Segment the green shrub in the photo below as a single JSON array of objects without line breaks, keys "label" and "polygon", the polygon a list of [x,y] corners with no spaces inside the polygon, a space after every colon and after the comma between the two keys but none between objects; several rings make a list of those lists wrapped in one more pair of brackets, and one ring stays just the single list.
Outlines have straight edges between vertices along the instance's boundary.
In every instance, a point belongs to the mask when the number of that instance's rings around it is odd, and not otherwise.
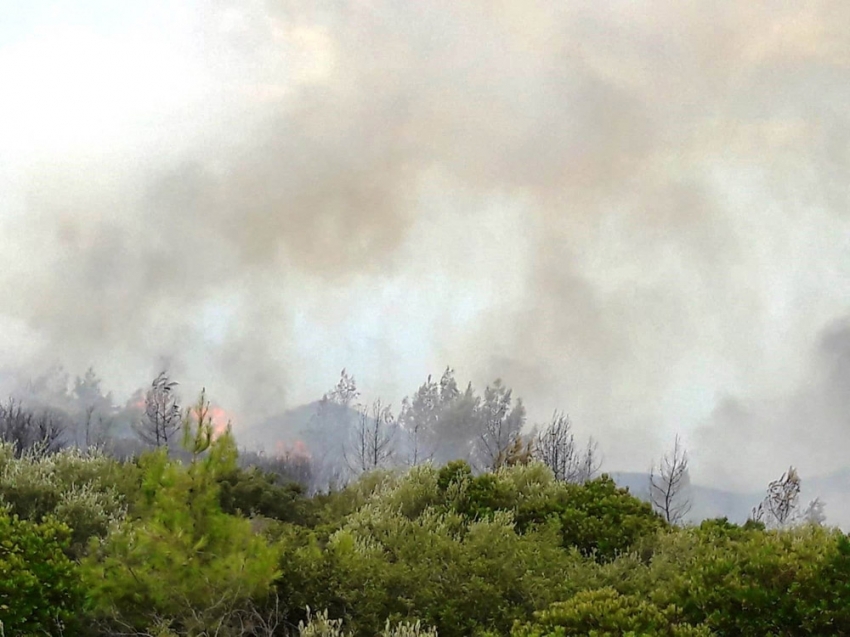
[{"label": "green shrub", "polygon": [[0,508],[0,621],[6,636],[42,634],[59,634],[62,629],[72,630],[82,610],[84,597],[75,566],[65,553],[68,548],[70,530],[64,525],[55,521],[37,523],[21,519]]},{"label": "green shrub", "polygon": [[608,563],[589,568],[585,565],[569,573],[573,592],[611,587],[620,594],[644,599],[660,608],[676,608],[677,618],[692,625],[705,625],[717,635],[825,635],[850,634],[850,541],[838,531],[811,526],[781,531],[767,531],[751,526],[739,526],[720,521],[707,521],[697,528],[679,529],[659,535],[648,560],[636,554],[623,555]]},{"label": "green shrub", "polygon": [[[312,616],[308,607],[306,622],[299,622],[298,628],[300,637],[347,637],[347,633],[343,629],[343,619],[329,619],[327,610]],[[404,622],[394,625],[387,621],[379,637],[437,637],[437,631],[431,628],[423,627],[420,622]]]},{"label": "green shrub", "polygon": [[846,538],[838,532],[813,526],[783,531],[766,531],[755,528],[734,528],[719,534],[715,529],[700,528],[684,536],[697,546],[681,551],[681,557],[690,556],[681,569],[686,579],[675,579],[669,598],[681,606],[685,615],[695,621],[703,621],[719,635],[745,634],[784,635],[811,634],[845,634],[850,630],[850,590],[847,583],[850,576],[850,563]]},{"label": "green shrub", "polygon": [[5,503],[12,513],[25,520],[40,521],[51,518],[66,524],[71,532],[69,549],[76,557],[82,553],[90,537],[105,535],[111,523],[125,515],[128,499],[126,495],[135,492],[137,475],[133,466],[123,466],[116,461],[99,454],[87,455],[75,449],[66,449],[54,454],[44,455],[27,452],[17,459],[10,444],[0,444],[0,503]]},{"label": "green shrub", "polygon": [[565,637],[572,636],[605,637],[637,636],[648,637],[707,637],[711,634],[707,627],[675,622],[656,606],[635,596],[622,595],[610,588],[581,592],[567,601],[554,604],[547,610],[536,613],[533,622],[516,625],[511,633],[512,637]]},{"label": "green shrub", "polygon": [[235,626],[240,615],[253,609],[255,601],[266,597],[278,572],[278,549],[252,530],[251,521],[224,513],[220,506],[219,479],[235,469],[236,447],[229,432],[213,441],[211,425],[201,416],[201,424],[186,441],[194,457],[188,466],[169,460],[163,450],[148,454],[141,459],[142,493],[137,516],[115,526],[105,540],[94,545],[90,556],[86,559],[84,573],[94,612],[109,625],[122,625],[141,631],[163,619],[173,629],[192,636],[207,631],[220,635],[237,634]]},{"label": "green shrub", "polygon": [[[508,633],[513,622],[562,597],[565,589],[560,583],[563,573],[581,557],[561,548],[558,524],[551,522],[517,534],[511,511],[495,510],[484,516],[470,517],[440,503],[439,473],[434,468],[422,467],[399,479],[385,482],[360,509],[348,517],[343,527],[330,538],[328,558],[333,569],[337,595],[356,635],[372,635],[380,631],[386,621],[421,620],[446,637],[469,635],[488,628]],[[464,498],[457,483],[446,485],[447,498]],[[498,487],[510,493],[508,481],[500,479]]]},{"label": "green shrub", "polygon": [[250,516],[257,515],[283,521],[309,526],[313,521],[309,513],[309,506],[304,495],[304,489],[299,483],[276,484],[277,476],[253,468],[248,470],[237,468],[220,479],[220,499],[222,510],[229,514]]}]

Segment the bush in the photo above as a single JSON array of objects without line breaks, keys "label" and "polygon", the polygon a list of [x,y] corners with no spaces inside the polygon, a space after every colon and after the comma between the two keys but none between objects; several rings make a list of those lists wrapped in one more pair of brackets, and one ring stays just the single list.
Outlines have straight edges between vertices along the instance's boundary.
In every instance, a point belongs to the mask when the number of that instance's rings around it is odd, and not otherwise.
[{"label": "bush", "polygon": [[5,509],[0,509],[0,622],[7,637],[15,635],[58,634],[63,630],[73,627],[82,610],[84,598],[75,566],[65,553],[68,548],[70,530],[63,524],[53,521],[38,523],[22,520],[12,515]]},{"label": "bush", "polygon": [[767,531],[754,527],[742,527],[722,521],[707,521],[698,528],[678,529],[659,536],[648,560],[636,554],[624,555],[608,563],[577,569],[570,573],[573,592],[609,587],[624,595],[644,599],[661,609],[676,608],[676,618],[692,625],[704,625],[718,635],[819,635],[850,634],[850,542],[841,532],[812,526],[782,531]]},{"label": "bush", "polygon": [[651,603],[632,596],[622,595],[609,587],[578,594],[568,601],[554,604],[546,611],[535,613],[535,621],[525,624],[517,624],[511,633],[512,637],[566,637],[570,636],[617,637],[628,635],[647,637],[707,637],[711,634],[707,627],[675,622],[657,607]]},{"label": "bush", "polygon": [[677,580],[669,598],[682,606],[684,615],[695,621],[703,621],[719,634],[764,634],[785,635],[808,634],[843,634],[850,630],[850,589],[847,584],[850,573],[847,539],[838,532],[813,526],[783,531],[765,531],[755,528],[730,528],[725,533],[705,527],[686,533],[683,540],[696,544],[688,553],[678,551],[691,557],[681,566],[686,579]]},{"label": "bush", "polygon": [[133,466],[122,466],[117,461],[98,454],[86,455],[75,449],[66,449],[55,454],[43,455],[27,452],[16,458],[10,444],[0,444],[0,502],[5,503],[11,512],[23,519],[39,522],[50,518],[66,524],[71,532],[69,549],[76,557],[82,553],[90,537],[105,536],[111,523],[125,515],[128,499],[126,495],[136,489],[136,473]]},{"label": "bush", "polygon": [[251,516],[257,515],[277,520],[307,525],[313,522],[309,514],[309,506],[304,496],[304,489],[300,484],[293,482],[277,484],[277,476],[262,471],[257,468],[245,469],[237,468],[220,479],[220,501],[223,511],[230,514]]},{"label": "bush", "polygon": [[495,473],[473,477],[463,463],[454,463],[443,468],[439,476],[439,483],[450,508],[474,519],[493,515],[497,511],[509,511],[514,514],[519,533],[554,519],[560,524],[563,548],[576,548],[583,554],[605,562],[633,548],[641,539],[652,536],[667,526],[648,504],[634,497],[625,489],[618,488],[607,475],[580,485],[557,482],[549,469],[538,463],[503,468]]},{"label": "bush", "polygon": [[[380,631],[386,621],[421,620],[446,637],[470,635],[489,628],[507,634],[514,620],[526,616],[563,596],[565,588],[559,584],[563,571],[582,558],[561,548],[557,524],[549,523],[518,535],[511,511],[495,510],[485,516],[470,517],[440,503],[438,471],[422,466],[401,479],[386,482],[330,539],[329,558],[341,607],[345,609],[357,635],[371,635]],[[466,497],[458,492],[453,497]]]},{"label": "bush", "polygon": [[[308,617],[306,622],[299,622],[299,637],[348,637],[343,628],[343,619],[329,619],[327,611],[321,612],[315,615],[311,615],[308,607],[307,612]],[[420,622],[404,622],[393,626],[388,620],[379,637],[437,637],[438,633],[433,629],[423,627]]]},{"label": "bush", "polygon": [[188,467],[168,459],[164,451],[157,451],[141,458],[142,496],[136,517],[115,526],[105,541],[95,544],[85,563],[85,581],[90,592],[93,610],[108,625],[120,625],[141,631],[163,620],[168,627],[192,635],[211,630],[219,635],[238,634],[233,625],[241,615],[253,609],[254,600],[265,599],[277,574],[278,550],[253,531],[250,520],[225,514],[220,507],[219,479],[235,468],[236,448],[229,432],[213,441],[211,425],[199,417],[201,423],[189,442],[193,455]]}]

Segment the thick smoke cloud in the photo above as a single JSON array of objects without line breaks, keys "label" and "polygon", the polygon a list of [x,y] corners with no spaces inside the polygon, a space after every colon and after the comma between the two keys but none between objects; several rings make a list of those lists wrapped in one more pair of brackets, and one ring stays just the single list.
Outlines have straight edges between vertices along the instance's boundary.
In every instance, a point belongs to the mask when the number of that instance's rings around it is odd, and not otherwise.
[{"label": "thick smoke cloud", "polygon": [[767,397],[727,396],[718,406],[706,424],[697,430],[701,462],[713,472],[722,473],[734,468],[738,486],[763,483],[775,478],[791,464],[798,466],[804,479],[848,468],[842,450],[850,433],[850,319],[842,318],[829,325],[819,333],[808,356],[801,360],[804,380],[791,391]]},{"label": "thick smoke cloud", "polygon": [[[105,376],[138,386],[169,356],[190,386],[205,384],[247,420],[321,393],[344,364],[356,372],[364,387],[395,400],[448,362],[480,384],[500,375],[525,398],[538,419],[557,406],[570,411],[579,431],[599,437],[611,467],[643,470],[678,430],[693,431],[695,467],[737,485],[736,465],[750,462],[753,480],[777,472],[762,440],[767,433],[795,440],[823,438],[829,445],[795,446],[797,463],[840,462],[835,409],[796,398],[817,382],[831,405],[832,380],[809,377],[809,353],[822,328],[847,311],[850,127],[845,106],[850,98],[850,6],[839,0],[808,3],[672,2],[207,2],[189,20],[204,77],[204,101],[163,116],[153,140],[80,156],[56,152],[26,166],[15,180],[21,214],[0,216],[6,249],[0,259],[7,366],[61,360],[71,367],[95,363]],[[763,403],[786,405],[788,416],[751,415]],[[823,338],[825,357],[841,340]]]}]

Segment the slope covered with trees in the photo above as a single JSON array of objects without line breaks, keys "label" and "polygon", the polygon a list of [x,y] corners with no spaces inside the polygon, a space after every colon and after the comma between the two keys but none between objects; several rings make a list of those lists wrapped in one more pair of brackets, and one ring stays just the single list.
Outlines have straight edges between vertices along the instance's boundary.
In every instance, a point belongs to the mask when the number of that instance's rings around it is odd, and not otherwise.
[{"label": "slope covered with trees", "polygon": [[[659,502],[642,501],[595,471],[593,446],[576,446],[567,418],[556,413],[549,428],[525,436],[516,427],[523,410],[503,385],[493,385],[478,403],[472,391],[458,392],[443,378],[404,403],[401,416],[391,418],[376,404],[350,430],[363,444],[344,487],[317,490],[273,457],[239,454],[231,429],[216,430],[205,395],[182,413],[178,430],[169,415],[169,439],[128,456],[106,453],[96,445],[57,445],[25,436],[0,444],[0,617],[3,635],[301,636],[588,636],[827,635],[850,634],[850,541],[841,531],[826,527],[819,507],[799,505],[799,476],[792,469],[772,484],[746,524],[737,526],[722,518],[688,526],[675,513],[682,495],[671,488],[686,472],[686,456],[677,443],[653,476]],[[486,437],[464,458],[454,460],[430,433],[459,422]],[[383,463],[388,440],[410,435],[412,422],[431,423],[418,431],[417,462]],[[158,377],[150,395],[171,381]],[[27,419],[13,406],[11,420]],[[462,419],[485,415],[471,424]]]}]

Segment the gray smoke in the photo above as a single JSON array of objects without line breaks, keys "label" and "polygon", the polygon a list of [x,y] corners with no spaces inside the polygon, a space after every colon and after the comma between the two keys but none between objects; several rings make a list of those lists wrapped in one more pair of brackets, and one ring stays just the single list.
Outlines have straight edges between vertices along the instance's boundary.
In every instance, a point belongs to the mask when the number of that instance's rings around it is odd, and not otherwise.
[{"label": "gray smoke", "polygon": [[798,467],[804,479],[849,468],[843,450],[850,435],[850,318],[843,318],[825,328],[819,335],[808,356],[801,361],[803,380],[792,390],[771,396],[759,397],[728,395],[718,406],[707,423],[697,431],[700,462],[708,473],[722,474],[732,471],[733,483],[740,487],[755,483],[766,484],[792,464]]},{"label": "gray smoke", "polygon": [[796,5],[783,2],[397,2],[204,2],[190,23],[213,87],[202,104],[167,115],[153,141],[98,152],[84,160],[59,153],[27,167],[16,183],[21,214],[0,216],[4,248],[0,264],[6,368],[60,361],[81,370],[90,364],[128,389],[148,382],[165,356],[181,369],[184,386],[206,386],[245,420],[263,416],[326,390],[343,365],[354,371],[364,388],[394,401],[449,363],[480,385],[499,375],[523,397],[539,420],[557,406],[571,412],[577,431],[600,438],[609,467],[644,470],[679,430],[693,446],[694,468],[733,484],[776,477],[791,450],[801,468],[841,464],[840,388],[825,362],[844,337],[821,337],[824,327],[846,313],[850,278],[847,206],[850,193],[850,38],[850,4],[837,0]]}]

